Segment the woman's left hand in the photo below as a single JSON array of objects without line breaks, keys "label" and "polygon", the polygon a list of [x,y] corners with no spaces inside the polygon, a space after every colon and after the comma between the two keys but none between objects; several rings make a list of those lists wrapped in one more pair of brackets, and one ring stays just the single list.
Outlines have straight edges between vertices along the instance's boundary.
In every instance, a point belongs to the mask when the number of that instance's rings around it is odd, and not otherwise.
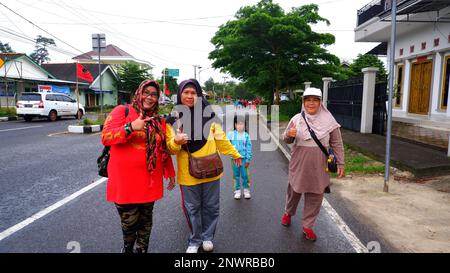
[{"label": "woman's left hand", "polygon": [[242,164],[242,158],[237,158],[239,159],[235,159],[234,162],[237,167],[240,167]]},{"label": "woman's left hand", "polygon": [[340,178],[344,177],[345,173],[345,168],[343,167],[338,167],[337,172],[338,178]]},{"label": "woman's left hand", "polygon": [[175,177],[170,177],[169,179],[169,183],[167,187],[168,190],[170,191],[174,189],[175,185]]}]

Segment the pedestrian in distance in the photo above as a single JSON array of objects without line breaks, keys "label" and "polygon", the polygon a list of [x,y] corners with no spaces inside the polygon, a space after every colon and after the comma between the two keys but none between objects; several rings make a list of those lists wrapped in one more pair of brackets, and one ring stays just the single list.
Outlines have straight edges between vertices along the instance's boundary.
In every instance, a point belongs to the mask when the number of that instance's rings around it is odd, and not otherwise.
[{"label": "pedestrian in distance", "polygon": [[[179,122],[182,116],[174,118],[172,115],[167,122],[173,127],[168,132],[168,146],[170,151],[177,156],[177,181],[180,186],[182,207],[191,232],[188,241],[187,253],[197,253],[200,247],[206,252],[214,251],[213,240],[219,217],[220,178],[224,175],[221,173],[215,177],[199,178],[192,176],[189,170],[189,156],[199,158],[219,153],[232,157],[239,167],[242,163],[241,156],[228,140],[220,124],[216,119],[214,112],[210,111],[210,116],[204,115],[205,111],[211,107],[207,101],[202,95],[200,84],[194,78],[180,82],[177,99],[177,104],[187,109],[190,114],[190,118],[185,118],[184,124]],[[195,111],[202,111],[201,118],[195,119]]]},{"label": "pedestrian in distance", "polygon": [[163,197],[163,178],[169,179],[168,190],[173,190],[175,183],[175,173],[170,154],[166,144],[166,127],[164,119],[158,113],[159,86],[155,81],[145,80],[140,85],[134,95],[133,103],[125,106],[121,105],[114,108],[105,121],[102,133],[102,144],[110,147],[110,159],[108,165],[107,201],[114,203],[120,216],[123,236],[123,253],[147,253],[153,220],[153,208],[155,202]]},{"label": "pedestrian in distance", "polygon": [[304,92],[303,96],[304,118],[301,112],[292,118],[282,136],[285,142],[294,144],[289,165],[288,183],[285,207],[285,209],[282,219],[282,224],[288,227],[291,223],[291,217],[295,215],[299,201],[302,195],[304,196],[304,209],[302,219],[303,232],[307,240],[315,241],[318,238],[313,229],[316,220],[319,214],[324,195],[324,193],[330,193],[330,178],[327,169],[327,158],[313,139],[307,126],[307,122],[325,148],[331,147],[334,151],[337,162],[337,174],[339,178],[344,177],[344,149],[339,125],[331,114],[322,103],[322,93],[320,89],[314,88],[307,88]]},{"label": "pedestrian in distance", "polygon": [[[249,167],[252,158],[252,145],[251,140],[247,131],[246,120],[245,116],[234,115],[234,130],[228,132],[227,137],[242,157],[243,158],[241,166],[238,166],[232,162],[231,163],[233,171],[234,189],[234,198],[237,200],[241,199],[242,193],[243,192],[245,200],[251,198],[250,188]],[[241,190],[241,179],[242,180],[242,192]]]}]

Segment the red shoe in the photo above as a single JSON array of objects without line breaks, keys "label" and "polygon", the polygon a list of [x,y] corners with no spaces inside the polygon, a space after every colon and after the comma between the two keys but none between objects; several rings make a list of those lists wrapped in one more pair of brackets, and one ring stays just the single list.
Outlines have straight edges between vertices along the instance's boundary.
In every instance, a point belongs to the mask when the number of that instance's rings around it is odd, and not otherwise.
[{"label": "red shoe", "polygon": [[283,226],[290,226],[291,222],[291,216],[285,213],[284,213],[282,218],[282,222],[281,222]]},{"label": "red shoe", "polygon": [[303,230],[304,236],[305,234],[306,239],[313,241],[316,241],[317,239],[317,237],[313,230],[309,228],[305,228],[304,226]]}]

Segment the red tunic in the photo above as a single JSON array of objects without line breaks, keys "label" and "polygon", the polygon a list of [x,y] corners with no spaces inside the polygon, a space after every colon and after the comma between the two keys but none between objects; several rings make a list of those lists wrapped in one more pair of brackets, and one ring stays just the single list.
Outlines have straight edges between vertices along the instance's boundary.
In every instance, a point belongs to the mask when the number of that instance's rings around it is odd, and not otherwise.
[{"label": "red tunic", "polygon": [[[163,178],[175,177],[175,172],[170,155],[164,167],[161,153],[157,153],[157,161],[155,170],[151,173],[147,170],[145,132],[143,131],[133,132],[127,137],[123,125],[136,119],[140,116],[130,104],[129,107],[129,114],[125,118],[125,106],[116,106],[106,119],[102,134],[102,144],[106,146],[111,146],[108,168],[107,201],[114,202],[120,204],[135,204],[153,202],[163,197]],[[161,137],[156,133],[156,140],[158,144],[161,140]],[[165,123],[162,119],[162,127],[165,134],[166,128]]]}]

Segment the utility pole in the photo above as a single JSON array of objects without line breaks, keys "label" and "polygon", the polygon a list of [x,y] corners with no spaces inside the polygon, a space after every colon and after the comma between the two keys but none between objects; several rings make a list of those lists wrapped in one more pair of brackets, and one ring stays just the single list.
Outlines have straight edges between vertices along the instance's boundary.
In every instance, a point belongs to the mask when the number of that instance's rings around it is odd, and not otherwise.
[{"label": "utility pole", "polygon": [[196,79],[197,74],[196,69],[198,68],[199,69],[203,68],[199,65],[193,65],[194,69],[194,79]]},{"label": "utility pole", "polygon": [[397,5],[397,0],[392,0],[391,9],[391,35],[390,42],[391,40],[390,55],[390,59],[389,82],[388,105],[388,112],[386,144],[385,174],[383,192],[389,192],[389,186],[390,166],[391,144],[392,115],[392,102],[394,86],[394,65],[395,57],[396,35],[396,27]]},{"label": "utility pole", "polygon": [[224,83],[223,84],[223,88],[222,101],[224,99],[225,95],[225,89],[226,83],[226,79],[228,79],[228,77],[227,76],[223,76]]},{"label": "utility pole", "polygon": [[102,85],[101,66],[101,51],[105,49],[106,47],[106,43],[105,34],[93,34],[92,37],[93,51],[97,50],[98,52],[98,62],[99,82],[100,96],[101,114],[103,114],[103,94]]}]

